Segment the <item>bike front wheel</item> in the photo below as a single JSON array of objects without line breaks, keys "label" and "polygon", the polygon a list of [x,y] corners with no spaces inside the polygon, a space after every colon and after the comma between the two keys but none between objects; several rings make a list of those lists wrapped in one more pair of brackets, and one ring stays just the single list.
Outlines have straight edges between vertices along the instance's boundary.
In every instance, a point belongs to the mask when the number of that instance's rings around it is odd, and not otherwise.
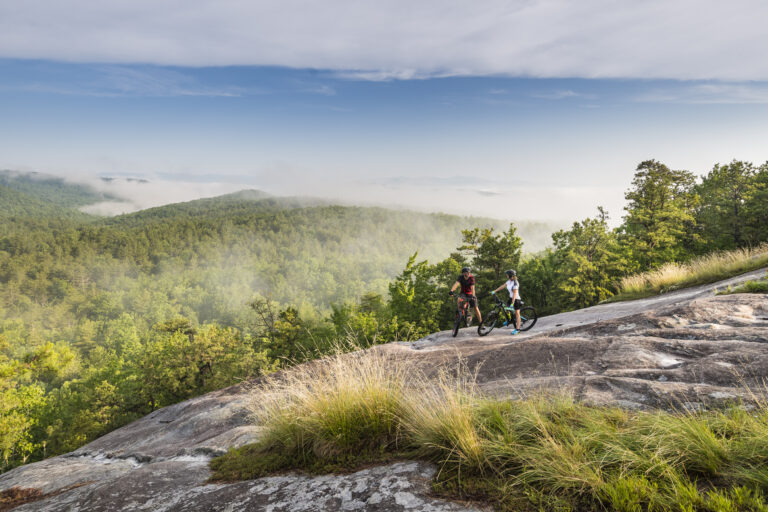
[{"label": "bike front wheel", "polygon": [[537,320],[537,315],[535,310],[532,306],[528,306],[520,309],[520,322],[519,331],[526,331],[532,328],[535,324]]},{"label": "bike front wheel", "polygon": [[453,329],[453,337],[456,337],[458,333],[460,327],[464,316],[462,312],[461,311],[457,311],[455,317]]},{"label": "bike front wheel", "polygon": [[477,330],[479,336],[484,336],[490,333],[494,328],[499,320],[499,316],[498,311],[494,310],[487,315],[486,316],[483,321],[478,327],[478,332]]}]

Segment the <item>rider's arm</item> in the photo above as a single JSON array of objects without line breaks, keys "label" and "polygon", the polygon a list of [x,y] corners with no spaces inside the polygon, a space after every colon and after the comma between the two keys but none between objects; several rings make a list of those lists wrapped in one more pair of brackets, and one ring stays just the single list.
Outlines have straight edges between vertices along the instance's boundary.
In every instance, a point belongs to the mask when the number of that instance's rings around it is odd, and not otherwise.
[{"label": "rider's arm", "polygon": [[453,285],[450,290],[451,293],[454,292],[457,287],[461,285],[460,284],[457,280]]},{"label": "rider's arm", "polygon": [[471,285],[471,294],[474,296],[476,296],[475,289],[475,285],[473,285],[475,284]]},{"label": "rider's arm", "polygon": [[498,288],[493,291],[493,293],[498,292],[505,288],[506,286],[506,284],[502,284],[502,285],[498,287]]}]

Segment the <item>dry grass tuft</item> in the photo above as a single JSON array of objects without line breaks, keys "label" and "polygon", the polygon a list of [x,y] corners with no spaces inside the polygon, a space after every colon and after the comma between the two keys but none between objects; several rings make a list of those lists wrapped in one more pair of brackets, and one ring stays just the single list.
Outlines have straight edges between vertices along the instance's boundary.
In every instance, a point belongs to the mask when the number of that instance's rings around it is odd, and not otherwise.
[{"label": "dry grass tuft", "polygon": [[490,466],[482,439],[478,417],[479,396],[473,376],[469,376],[463,366],[459,364],[459,370],[454,374],[443,372],[431,383],[422,375],[414,384],[413,391],[405,397],[401,419],[404,431],[410,444],[418,447],[421,453],[442,465],[482,472]]},{"label": "dry grass tuft", "polygon": [[745,272],[768,266],[768,245],[763,244],[760,246],[713,253],[681,264],[675,263],[668,263],[655,270],[623,278],[620,284],[621,295],[634,295],[648,293],[660,293],[687,286],[712,282]]},{"label": "dry grass tuft", "polygon": [[257,424],[265,426],[263,441],[265,449],[296,453],[300,458],[327,457],[343,458],[359,452],[362,443],[366,449],[386,448],[397,442],[399,431],[399,419],[403,414],[406,384],[418,374],[412,364],[393,357],[386,350],[380,348],[346,353],[346,349],[338,350],[335,354],[307,364],[298,366],[269,378],[254,396],[253,409]]}]

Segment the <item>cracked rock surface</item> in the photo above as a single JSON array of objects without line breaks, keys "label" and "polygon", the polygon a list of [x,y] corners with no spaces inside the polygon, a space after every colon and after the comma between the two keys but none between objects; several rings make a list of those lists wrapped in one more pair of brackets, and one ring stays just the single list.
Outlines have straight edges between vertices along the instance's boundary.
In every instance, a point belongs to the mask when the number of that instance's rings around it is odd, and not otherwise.
[{"label": "cracked rock surface", "polygon": [[[512,337],[507,329],[498,329],[485,337],[477,337],[475,329],[464,329],[456,339],[446,332],[436,333],[414,343],[394,343],[375,348],[399,358],[411,358],[429,373],[462,363],[477,371],[478,387],[486,393],[500,397],[519,397],[545,390],[567,390],[581,401],[639,409],[662,408],[697,408],[740,400],[746,403],[765,393],[765,380],[768,375],[768,294],[713,295],[714,288],[765,275],[764,270],[722,282],[637,301],[611,304],[541,318],[532,331]],[[437,469],[423,462],[400,462],[372,467],[354,473],[313,476],[293,473],[228,484],[208,484],[210,458],[258,439],[259,427],[249,422],[250,389],[241,384],[160,409],[69,454],[30,464],[0,475],[0,492],[14,487],[39,490],[47,497],[18,507],[13,511],[307,511],[311,510],[434,511],[463,511],[486,510],[475,504],[451,502],[431,495],[430,482]]]},{"label": "cracked rock surface", "polygon": [[[343,475],[306,476],[293,474],[269,477],[229,484],[205,484],[208,476],[207,459],[201,458],[197,460],[166,460],[118,470],[99,479],[45,500],[21,506],[13,510],[43,512],[66,511],[118,512],[123,511],[177,512],[188,511],[272,511],[276,512],[332,510],[347,511],[363,510],[378,511],[422,511],[433,512],[478,511],[482,509],[429,497],[429,483],[435,472],[435,467],[419,462],[404,462],[374,467]],[[56,472],[70,466],[65,462],[61,468],[48,467]],[[95,462],[92,471],[99,471]]]}]

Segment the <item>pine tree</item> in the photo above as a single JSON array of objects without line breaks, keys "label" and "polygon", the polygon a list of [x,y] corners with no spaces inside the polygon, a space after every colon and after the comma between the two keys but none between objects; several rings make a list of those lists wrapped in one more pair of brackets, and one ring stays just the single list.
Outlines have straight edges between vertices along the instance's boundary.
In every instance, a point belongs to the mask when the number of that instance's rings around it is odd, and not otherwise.
[{"label": "pine tree", "polygon": [[694,212],[699,200],[693,189],[695,178],[693,174],[687,171],[670,170],[667,166],[654,160],[648,160],[639,164],[630,189],[625,194],[628,204],[625,208],[624,224],[621,228],[621,240],[635,270],[645,270],[657,267],[666,262],[685,259],[691,249],[696,236]]},{"label": "pine tree", "polygon": [[756,192],[756,170],[751,163],[733,160],[730,164],[722,165],[717,164],[695,189],[701,199],[701,204],[696,213],[697,222],[701,229],[703,253],[716,249],[733,249],[744,245],[749,241],[743,227],[748,223],[749,209],[744,207]]}]

